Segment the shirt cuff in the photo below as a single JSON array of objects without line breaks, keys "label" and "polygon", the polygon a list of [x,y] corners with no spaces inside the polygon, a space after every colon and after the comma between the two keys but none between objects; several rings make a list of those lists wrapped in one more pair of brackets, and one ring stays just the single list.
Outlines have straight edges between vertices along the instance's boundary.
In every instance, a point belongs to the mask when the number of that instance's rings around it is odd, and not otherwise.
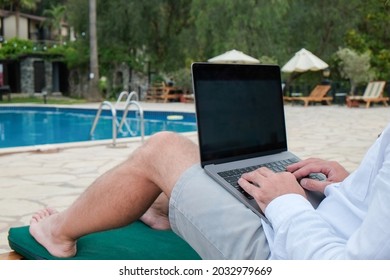
[{"label": "shirt cuff", "polygon": [[313,210],[313,207],[308,200],[301,195],[297,194],[287,194],[276,198],[272,200],[265,210],[265,214],[268,219],[271,223],[274,230],[278,228],[284,223],[299,214],[305,211],[309,210]]}]

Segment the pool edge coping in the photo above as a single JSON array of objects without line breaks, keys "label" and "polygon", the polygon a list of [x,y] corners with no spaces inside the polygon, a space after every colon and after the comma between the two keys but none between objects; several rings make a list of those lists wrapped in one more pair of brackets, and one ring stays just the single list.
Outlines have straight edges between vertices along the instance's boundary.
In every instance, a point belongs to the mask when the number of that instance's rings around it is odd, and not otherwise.
[{"label": "pool edge coping", "polygon": [[[126,144],[135,143],[139,142],[141,145],[142,141],[142,137],[140,135],[139,137],[123,138],[116,139],[116,144],[114,147],[112,139],[101,140],[87,141],[83,141],[67,143],[46,144],[40,145],[25,146],[21,147],[13,148],[15,147],[7,148],[0,148],[0,156],[21,153],[48,153],[57,152],[61,150],[67,149],[88,147],[99,146],[107,146],[113,148],[122,148],[126,147]],[[188,137],[197,135],[196,130],[191,132],[185,132],[179,134]],[[152,136],[145,136],[143,140],[146,140]]]}]

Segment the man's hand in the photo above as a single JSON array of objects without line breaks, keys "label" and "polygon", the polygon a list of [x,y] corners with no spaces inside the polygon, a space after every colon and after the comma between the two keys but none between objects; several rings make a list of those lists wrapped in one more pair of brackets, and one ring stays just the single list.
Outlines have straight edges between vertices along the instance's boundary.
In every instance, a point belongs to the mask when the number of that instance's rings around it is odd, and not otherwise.
[{"label": "man's hand", "polygon": [[299,194],[305,197],[305,193],[303,189],[299,184],[293,174],[288,172],[275,173],[271,170],[267,168],[263,167],[251,172],[242,175],[238,182],[243,189],[252,196],[253,196],[257,203],[264,212],[268,204],[275,198],[285,194],[294,193]]},{"label": "man's hand", "polygon": [[[285,194],[295,193],[306,197],[303,188],[310,190],[324,192],[325,187],[332,183],[343,181],[349,174],[341,165],[334,161],[327,161],[315,158],[311,158],[291,165],[287,167],[287,172],[275,173],[271,170],[264,167],[242,175],[238,182],[243,189],[254,198],[262,210],[264,212],[269,203],[274,199]],[[326,177],[326,181],[319,181],[314,179],[306,178],[310,173],[323,173]]]},{"label": "man's hand", "polygon": [[[324,192],[326,186],[332,183],[339,182],[343,181],[350,173],[343,167],[338,163],[334,161],[327,161],[316,158],[310,158],[288,166],[287,171],[292,173],[300,183],[303,188],[310,190]],[[326,181],[320,181],[312,179],[306,178],[310,173],[323,173],[326,177]]]}]

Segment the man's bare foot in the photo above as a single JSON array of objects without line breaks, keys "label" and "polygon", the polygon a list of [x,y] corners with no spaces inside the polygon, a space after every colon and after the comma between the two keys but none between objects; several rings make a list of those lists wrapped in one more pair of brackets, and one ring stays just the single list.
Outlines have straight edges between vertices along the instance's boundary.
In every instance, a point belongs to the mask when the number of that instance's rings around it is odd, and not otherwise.
[{"label": "man's bare foot", "polygon": [[29,230],[31,235],[35,238],[35,240],[47,249],[49,253],[54,256],[62,258],[71,257],[76,254],[76,241],[66,238],[62,236],[58,235],[57,225],[58,211],[50,208],[47,208],[40,211],[33,215],[30,221],[30,226]]},{"label": "man's bare foot", "polygon": [[168,217],[168,199],[165,194],[161,194],[151,206],[144,214],[140,219],[143,222],[149,226],[154,229],[161,230],[167,230],[171,228],[170,225]]}]

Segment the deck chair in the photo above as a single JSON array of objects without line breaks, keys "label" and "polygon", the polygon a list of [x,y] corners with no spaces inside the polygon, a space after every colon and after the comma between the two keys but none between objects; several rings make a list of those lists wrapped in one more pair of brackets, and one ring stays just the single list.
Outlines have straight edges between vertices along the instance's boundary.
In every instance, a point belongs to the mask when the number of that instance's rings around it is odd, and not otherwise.
[{"label": "deck chair", "polygon": [[361,101],[366,103],[366,108],[370,107],[371,103],[377,103],[381,102],[385,105],[383,106],[388,106],[389,97],[384,97],[383,94],[386,83],[385,81],[371,81],[373,82],[369,82],[362,96],[348,96],[347,99],[347,103],[348,107],[357,107]]},{"label": "deck chair", "polygon": [[299,96],[285,97],[284,100],[287,101],[302,101],[304,102],[304,106],[307,107],[308,106],[310,102],[326,102],[330,106],[333,99],[333,97],[330,97],[326,96],[326,95],[331,88],[331,86],[329,85],[317,85],[311,92],[309,96]]},{"label": "deck chair", "polygon": [[163,82],[157,82],[152,85],[152,86],[148,88],[146,98],[147,101],[156,101],[160,99],[164,92],[165,83]]},{"label": "deck chair", "polygon": [[147,90],[146,100],[155,101],[163,101],[165,104],[169,101],[179,101],[183,94],[183,90],[177,87],[169,86],[164,82],[159,82],[161,83],[156,83],[151,87]]}]

